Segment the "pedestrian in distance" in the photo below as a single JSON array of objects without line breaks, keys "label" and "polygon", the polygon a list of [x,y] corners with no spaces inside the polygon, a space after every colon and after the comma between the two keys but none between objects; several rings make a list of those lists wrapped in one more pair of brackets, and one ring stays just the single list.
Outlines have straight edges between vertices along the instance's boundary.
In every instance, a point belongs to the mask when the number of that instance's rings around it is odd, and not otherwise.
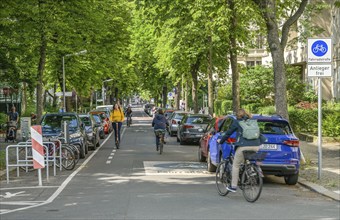
[{"label": "pedestrian in distance", "polygon": [[252,115],[243,109],[238,109],[236,116],[236,120],[233,121],[230,127],[222,138],[217,140],[218,143],[222,143],[226,141],[235,131],[237,132],[236,143],[234,143],[235,147],[235,152],[232,170],[232,176],[231,187],[227,186],[227,190],[231,192],[236,192],[238,183],[240,166],[244,161],[243,151],[253,151],[257,152],[261,144],[265,142],[266,138],[260,134],[257,124],[256,120],[257,132],[259,134],[251,138],[245,137],[244,133],[246,133],[243,123],[252,118]]}]

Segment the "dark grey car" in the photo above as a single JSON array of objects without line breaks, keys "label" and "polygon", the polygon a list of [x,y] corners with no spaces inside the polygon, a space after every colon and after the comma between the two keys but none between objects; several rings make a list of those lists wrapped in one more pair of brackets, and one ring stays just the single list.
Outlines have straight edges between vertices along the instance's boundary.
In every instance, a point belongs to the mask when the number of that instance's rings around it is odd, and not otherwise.
[{"label": "dark grey car", "polygon": [[100,146],[100,140],[99,131],[100,133],[99,127],[102,125],[97,124],[94,118],[93,119],[93,115],[88,115],[80,114],[79,116],[85,126],[85,130],[87,137],[87,142],[88,146],[95,150],[95,148]]},{"label": "dark grey car", "polygon": [[191,142],[198,143],[201,137],[202,137],[207,126],[211,120],[211,116],[203,114],[194,114],[188,113],[190,114],[185,114],[181,121],[180,120],[179,125],[177,133],[177,140],[181,145],[185,143]]}]

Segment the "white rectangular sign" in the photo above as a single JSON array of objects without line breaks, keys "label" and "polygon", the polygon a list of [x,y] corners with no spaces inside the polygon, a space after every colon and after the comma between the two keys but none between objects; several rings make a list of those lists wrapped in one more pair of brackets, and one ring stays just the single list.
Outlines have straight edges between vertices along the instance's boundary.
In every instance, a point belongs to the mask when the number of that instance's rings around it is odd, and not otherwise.
[{"label": "white rectangular sign", "polygon": [[[72,92],[65,92],[65,97],[71,97],[72,96]],[[56,92],[55,95],[58,96],[63,96],[63,92]]]},{"label": "white rectangular sign", "polygon": [[331,63],[332,61],[332,42],[331,38],[323,38],[319,39],[308,39],[307,50],[307,62],[310,63],[319,63],[317,62],[324,63]]},{"label": "white rectangular sign", "polygon": [[331,77],[332,75],[332,65],[330,64],[308,64],[308,77]]}]

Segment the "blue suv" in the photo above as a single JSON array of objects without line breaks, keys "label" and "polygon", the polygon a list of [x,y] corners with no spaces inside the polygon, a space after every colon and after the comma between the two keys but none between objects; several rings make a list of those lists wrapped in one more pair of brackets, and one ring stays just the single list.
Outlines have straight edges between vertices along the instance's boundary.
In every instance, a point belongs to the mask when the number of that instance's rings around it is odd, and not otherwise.
[{"label": "blue suv", "polygon": [[[266,158],[261,163],[261,167],[264,173],[265,174],[270,175],[283,176],[286,184],[290,185],[294,185],[297,183],[298,179],[300,164],[300,156],[299,139],[294,134],[290,126],[288,121],[279,116],[272,116],[254,115],[253,118],[257,120],[262,134],[266,137],[267,141],[262,145],[260,147],[260,152],[267,152]],[[209,141],[210,162],[215,166],[220,162],[221,158],[225,158],[229,155],[231,147],[227,142],[236,142],[236,132],[234,132],[226,143],[218,144],[216,139],[220,139],[228,129],[236,118],[235,115],[228,115],[216,134],[213,135]]]}]

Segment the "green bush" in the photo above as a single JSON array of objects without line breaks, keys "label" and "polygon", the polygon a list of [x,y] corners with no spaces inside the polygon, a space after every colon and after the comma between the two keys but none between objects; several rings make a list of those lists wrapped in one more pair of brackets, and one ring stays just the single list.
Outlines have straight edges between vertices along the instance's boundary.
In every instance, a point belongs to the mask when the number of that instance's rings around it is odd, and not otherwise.
[{"label": "green bush", "polygon": [[250,112],[252,113],[256,113],[266,115],[271,115],[276,114],[275,106],[268,106],[264,107],[258,108],[258,111],[256,112]]},{"label": "green bush", "polygon": [[232,106],[232,101],[230,100],[216,100],[214,103],[214,108],[215,114],[216,116],[220,116],[228,114],[232,112],[233,111]]},{"label": "green bush", "polygon": [[[289,112],[290,123],[295,133],[307,133],[311,134],[316,135],[318,131],[318,109],[290,109]],[[340,137],[340,110],[328,109],[324,108],[322,112],[322,135],[325,137]]]}]

